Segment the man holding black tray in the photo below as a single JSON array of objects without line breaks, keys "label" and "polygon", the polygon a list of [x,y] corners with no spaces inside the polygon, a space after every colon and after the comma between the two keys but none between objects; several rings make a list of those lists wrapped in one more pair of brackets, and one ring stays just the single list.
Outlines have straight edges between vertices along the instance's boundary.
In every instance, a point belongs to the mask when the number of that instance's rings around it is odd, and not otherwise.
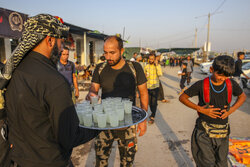
[{"label": "man holding black tray", "polygon": [[[107,63],[102,63],[98,64],[94,72],[92,81],[90,89],[86,99],[89,100],[91,96],[97,96],[100,88],[102,89],[102,94],[101,98],[104,99],[108,97],[117,97],[128,98],[132,101],[135,106],[135,98],[136,86],[138,89],[140,94],[140,98],[141,108],[147,111],[148,107],[148,94],[146,85],[147,81],[143,70],[140,64],[136,62],[127,62],[123,59],[122,55],[124,51],[122,39],[116,36],[110,36],[105,40],[104,47],[104,53]],[[108,167],[108,159],[111,152],[113,141],[116,140],[118,141],[118,146],[120,154],[120,166],[125,167],[129,167],[133,165],[134,157],[137,150],[137,145],[136,130],[135,126],[131,126],[131,127],[119,129],[102,131],[97,137],[95,141],[96,161],[96,167]],[[147,127],[146,120],[137,126],[137,132],[141,137],[145,134]]]}]

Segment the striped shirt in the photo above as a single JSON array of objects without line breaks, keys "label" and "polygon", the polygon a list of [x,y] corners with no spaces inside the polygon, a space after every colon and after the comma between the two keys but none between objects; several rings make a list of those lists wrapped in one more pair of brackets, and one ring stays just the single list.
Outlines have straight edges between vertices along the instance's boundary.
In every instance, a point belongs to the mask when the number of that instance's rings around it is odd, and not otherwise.
[{"label": "striped shirt", "polygon": [[146,77],[148,81],[147,82],[147,88],[150,89],[154,89],[159,87],[159,76],[162,76],[162,70],[160,64],[157,65],[157,66],[153,64],[151,65],[152,64],[147,64],[144,68],[144,70]]}]

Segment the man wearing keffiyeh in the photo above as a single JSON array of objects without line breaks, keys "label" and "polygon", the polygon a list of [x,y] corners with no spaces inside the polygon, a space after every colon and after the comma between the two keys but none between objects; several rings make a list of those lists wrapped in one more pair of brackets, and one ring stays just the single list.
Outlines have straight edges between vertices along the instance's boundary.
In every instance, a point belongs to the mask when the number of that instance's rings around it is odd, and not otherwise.
[{"label": "man wearing keffiyeh", "polygon": [[[55,61],[58,62],[58,56],[61,51],[63,44],[63,39],[67,38],[69,28],[64,25],[59,19],[47,14],[39,14],[39,15],[29,18],[24,25],[25,29],[22,35],[21,41],[2,70],[0,76],[0,87],[2,91],[7,88],[5,95],[5,104],[2,99],[2,108],[1,113],[7,113],[7,123],[9,127],[9,134],[3,138],[8,141],[10,148],[9,155],[7,156],[10,161],[12,166],[57,167],[71,166],[70,157],[73,148],[90,140],[98,134],[98,131],[90,130],[79,127],[79,121],[72,101],[70,88],[67,82],[64,78],[56,69]],[[0,120],[5,120],[6,114],[2,114],[3,117]]]}]

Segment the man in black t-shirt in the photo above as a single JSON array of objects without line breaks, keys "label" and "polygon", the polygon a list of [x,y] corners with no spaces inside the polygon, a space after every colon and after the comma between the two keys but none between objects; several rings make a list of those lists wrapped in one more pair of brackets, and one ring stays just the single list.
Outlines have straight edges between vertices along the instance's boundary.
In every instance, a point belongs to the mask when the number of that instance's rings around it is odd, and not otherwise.
[{"label": "man in black t-shirt", "polygon": [[[210,70],[212,74],[209,78],[209,85],[210,99],[209,106],[207,106],[204,100],[203,89],[204,84],[205,84],[203,80],[198,81],[185,91],[179,98],[180,101],[187,106],[197,111],[199,115],[192,135],[192,139],[191,146],[193,157],[195,161],[197,166],[201,167],[214,166],[222,167],[227,166],[227,158],[229,143],[229,131],[228,116],[238,109],[245,101],[246,97],[242,90],[239,86],[234,80],[230,79],[231,85],[231,89],[227,87],[226,80],[228,77],[234,73],[234,59],[229,56],[219,56],[216,57]],[[231,107],[228,103],[228,91],[232,89],[232,95],[237,97],[236,101]],[[188,99],[194,96],[199,96],[199,101],[198,105],[195,104]]]},{"label": "man in black t-shirt", "polygon": [[243,85],[241,79],[241,74],[245,76],[247,78],[245,79],[250,79],[250,77],[247,76],[242,70],[242,60],[243,60],[245,56],[244,52],[238,52],[237,55],[238,59],[235,63],[235,67],[234,80],[239,84],[242,89],[243,89]]},{"label": "man in black t-shirt", "polygon": [[[122,39],[116,36],[111,36],[105,40],[104,47],[104,54],[108,64],[98,64],[94,72],[92,81],[90,89],[86,99],[89,100],[91,96],[97,96],[100,88],[102,89],[102,93],[101,98],[104,99],[108,97],[117,97],[128,98],[133,101],[135,106],[135,97],[136,87],[138,87],[140,98],[141,108],[147,111],[148,109],[148,95],[146,83],[147,81],[144,73],[142,68],[140,64],[136,62],[131,62],[136,74],[134,74],[129,65],[122,57],[123,52],[124,52]],[[114,140],[118,140],[118,146],[120,154],[120,166],[125,167],[129,167],[133,165],[134,157],[137,150],[137,146],[136,131],[135,126],[130,126],[132,127],[126,128],[113,130],[109,130],[103,131],[99,134],[95,141],[96,161],[96,167],[108,167],[108,159],[111,152],[112,145]],[[147,125],[146,120],[138,125],[137,132],[141,131],[140,132],[139,136],[143,136],[146,131]]]}]

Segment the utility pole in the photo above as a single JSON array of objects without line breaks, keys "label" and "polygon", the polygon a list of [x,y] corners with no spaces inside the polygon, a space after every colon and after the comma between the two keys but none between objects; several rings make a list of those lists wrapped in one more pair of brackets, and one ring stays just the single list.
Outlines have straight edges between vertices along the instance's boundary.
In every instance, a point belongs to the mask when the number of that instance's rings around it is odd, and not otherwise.
[{"label": "utility pole", "polygon": [[[195,38],[194,47],[197,48],[197,27],[195,30]],[[196,60],[197,52],[197,51],[194,52],[195,58]]]},{"label": "utility pole", "polygon": [[206,61],[208,56],[209,56],[209,53],[208,49],[209,45],[209,40],[210,26],[210,12],[208,15],[208,24],[207,37],[206,49],[206,53],[204,57],[204,61]]},{"label": "utility pole", "polygon": [[123,29],[123,34],[122,39],[125,40],[125,25]]}]

